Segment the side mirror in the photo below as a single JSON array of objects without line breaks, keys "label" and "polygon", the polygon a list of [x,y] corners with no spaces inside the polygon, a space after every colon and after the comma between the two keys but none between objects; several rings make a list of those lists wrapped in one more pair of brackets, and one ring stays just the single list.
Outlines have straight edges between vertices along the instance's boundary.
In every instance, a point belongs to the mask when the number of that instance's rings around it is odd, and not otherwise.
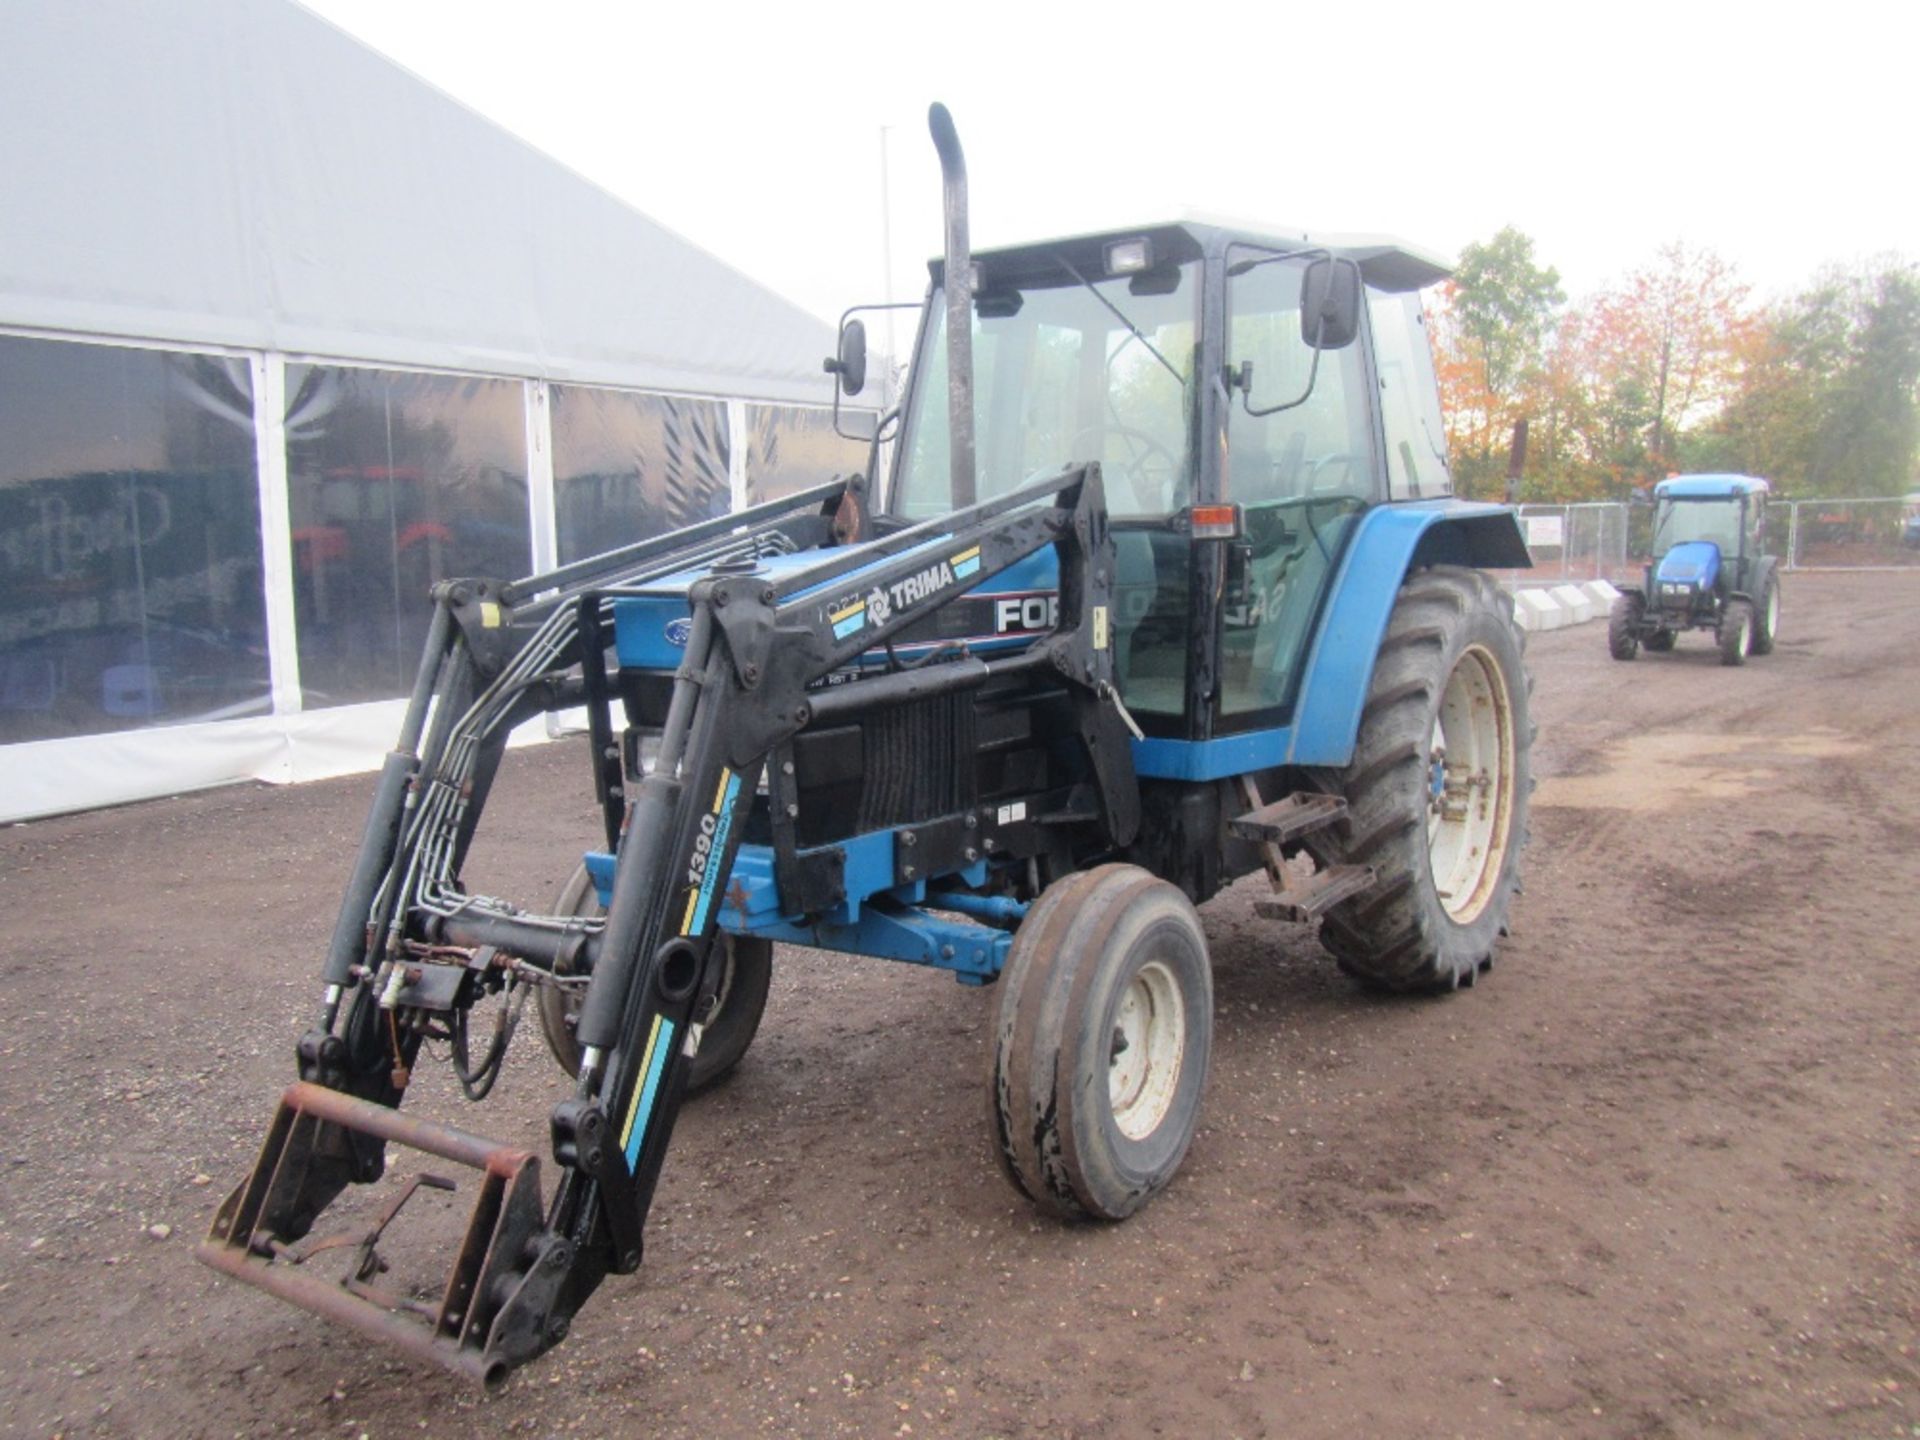
[{"label": "side mirror", "polygon": [[837,356],[826,360],[823,367],[827,373],[837,375],[841,391],[848,396],[858,395],[864,388],[866,378],[867,346],[864,323],[859,318],[846,321],[840,333]]},{"label": "side mirror", "polygon": [[1310,262],[1302,276],[1300,320],[1302,341],[1311,348],[1327,350],[1341,349],[1352,343],[1358,335],[1361,291],[1361,275],[1358,265],[1351,260],[1339,257],[1324,256]]}]

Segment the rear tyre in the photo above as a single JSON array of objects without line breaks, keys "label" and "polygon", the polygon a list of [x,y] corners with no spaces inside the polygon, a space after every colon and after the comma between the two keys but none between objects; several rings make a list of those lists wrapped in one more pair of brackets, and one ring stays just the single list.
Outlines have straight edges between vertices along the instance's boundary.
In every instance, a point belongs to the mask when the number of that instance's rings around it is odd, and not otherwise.
[{"label": "rear tyre", "polygon": [[1668,653],[1674,649],[1677,639],[1677,632],[1672,630],[1660,630],[1644,638],[1644,647],[1651,653]]},{"label": "rear tyre", "polygon": [[1639,596],[1624,592],[1614,600],[1609,614],[1608,641],[1610,655],[1617,661],[1631,661],[1636,658],[1640,644],[1639,623],[1642,606]]},{"label": "rear tyre", "polygon": [[1727,602],[1722,612],[1717,633],[1722,665],[1742,666],[1751,652],[1754,633],[1754,616],[1752,607],[1747,601],[1735,599]]},{"label": "rear tyre", "polygon": [[[716,1084],[737,1066],[752,1043],[764,1013],[771,979],[772,944],[765,940],[735,936],[723,931],[717,938],[722,970],[714,1002],[703,1027],[701,1043],[689,1067],[687,1086],[690,1094]],[[539,1016],[548,1047],[558,1066],[570,1076],[578,1073],[582,1054],[573,1029],[584,997],[581,988],[544,985],[537,990]],[[583,864],[567,881],[557,906],[557,913],[570,916],[593,916],[603,913],[589,872]]]},{"label": "rear tyre", "polygon": [[1756,616],[1750,649],[1753,655],[1767,655],[1773,651],[1777,633],[1780,609],[1780,589],[1777,579],[1770,575],[1767,580]]},{"label": "rear tyre", "polygon": [[1187,1151],[1196,1127],[1212,1042],[1212,985],[1205,938],[1193,906],[1178,888],[1135,866],[1112,864],[1066,877],[1045,890],[1016,932],[1000,982],[1001,998],[989,1056],[989,1118],[997,1161],[1009,1182],[1042,1209],[1065,1218],[1124,1219],[1169,1183]]},{"label": "rear tyre", "polygon": [[1496,942],[1506,931],[1527,832],[1534,730],[1521,633],[1513,623],[1511,601],[1490,579],[1472,570],[1438,566],[1407,578],[1379,650],[1352,763],[1323,777],[1325,787],[1347,798],[1347,818],[1308,842],[1322,863],[1371,865],[1377,874],[1374,887],[1333,908],[1322,923],[1321,940],[1345,971],[1370,988],[1419,993],[1445,992],[1471,984],[1491,966]]}]

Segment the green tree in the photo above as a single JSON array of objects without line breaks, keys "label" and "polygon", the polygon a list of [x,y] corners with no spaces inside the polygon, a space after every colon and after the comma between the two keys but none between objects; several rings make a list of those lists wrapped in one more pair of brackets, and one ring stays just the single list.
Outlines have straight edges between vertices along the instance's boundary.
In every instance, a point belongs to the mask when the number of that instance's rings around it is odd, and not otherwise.
[{"label": "green tree", "polygon": [[1488,391],[1499,400],[1507,402],[1539,367],[1557,308],[1566,302],[1556,269],[1535,264],[1532,238],[1507,225],[1486,242],[1464,246],[1454,278],[1453,314],[1470,349],[1479,357]]},{"label": "green tree", "polygon": [[1762,341],[1748,360],[1737,396],[1693,450],[1728,465],[1772,477],[1793,493],[1835,496],[1892,496],[1914,486],[1920,462],[1920,265],[1885,259],[1855,270],[1829,269],[1801,294],[1767,314]]},{"label": "green tree", "polygon": [[1508,225],[1485,242],[1466,245],[1431,329],[1456,483],[1462,494],[1497,492],[1512,423],[1535,408],[1529,396],[1542,370],[1558,307],[1566,301],[1556,270],[1536,264],[1532,239]]}]

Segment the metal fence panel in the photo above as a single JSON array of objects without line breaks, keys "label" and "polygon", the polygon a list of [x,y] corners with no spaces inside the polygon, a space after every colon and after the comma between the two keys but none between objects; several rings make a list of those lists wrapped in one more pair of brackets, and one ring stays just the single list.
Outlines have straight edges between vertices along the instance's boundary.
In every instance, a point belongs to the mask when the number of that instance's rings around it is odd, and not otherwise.
[{"label": "metal fence panel", "polygon": [[[1790,512],[1783,546],[1791,569],[1858,569],[1920,566],[1920,519],[1909,527],[1909,512],[1920,512],[1920,507],[1899,499],[1796,500],[1785,507]],[[1769,519],[1769,531],[1778,529]]]}]

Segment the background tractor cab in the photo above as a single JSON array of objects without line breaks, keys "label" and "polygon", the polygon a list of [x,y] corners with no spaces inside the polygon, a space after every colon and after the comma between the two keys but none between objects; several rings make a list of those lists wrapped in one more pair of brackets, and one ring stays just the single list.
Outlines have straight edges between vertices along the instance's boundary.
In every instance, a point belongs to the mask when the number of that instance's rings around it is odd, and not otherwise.
[{"label": "background tractor cab", "polygon": [[1763,479],[1737,475],[1695,475],[1669,478],[1656,485],[1652,557],[1640,589],[1624,592],[1615,603],[1609,625],[1609,649],[1615,659],[1632,660],[1642,644],[1656,652],[1671,651],[1680,630],[1714,629],[1724,664],[1739,665],[1751,654],[1770,653],[1777,633],[1780,599],[1776,560],[1763,551],[1765,505],[1770,485]]},{"label": "background tractor cab", "polygon": [[[1028,245],[975,255],[971,339],[977,495],[959,494],[952,464],[947,310],[927,305],[880,525],[918,523],[1011,490],[1065,464],[1100,463],[1116,551],[1115,654],[1119,691],[1146,740],[1135,758],[1142,772],[1200,779],[1230,773],[1194,747],[1235,737],[1271,759],[1343,764],[1352,736],[1347,714],[1322,714],[1308,702],[1318,673],[1323,697],[1360,691],[1397,585],[1412,564],[1437,560],[1486,567],[1528,563],[1508,513],[1454,500],[1418,289],[1446,277],[1440,263],[1391,241],[1331,248],[1209,224],[1184,223]],[[1001,582],[969,628],[992,639],[1049,628],[1055,557],[1047,551]],[[1356,653],[1309,655],[1337,575],[1349,560],[1383,575],[1367,622],[1350,639]],[[1410,502],[1397,522],[1369,527],[1370,513],[1392,502]],[[1316,662],[1357,672],[1335,678]],[[934,263],[933,295],[945,277]]]}]

